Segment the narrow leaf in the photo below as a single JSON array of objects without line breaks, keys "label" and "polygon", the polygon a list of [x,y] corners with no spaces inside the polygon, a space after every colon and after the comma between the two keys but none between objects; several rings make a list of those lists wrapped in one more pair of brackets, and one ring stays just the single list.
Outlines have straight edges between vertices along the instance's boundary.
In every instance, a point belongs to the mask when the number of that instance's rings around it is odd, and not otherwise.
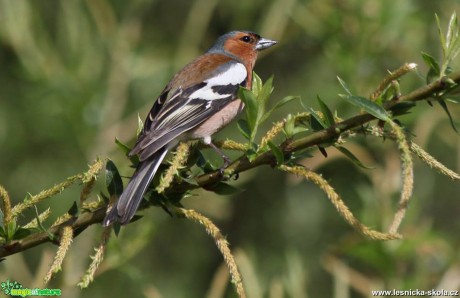
[{"label": "narrow leaf", "polygon": [[35,207],[35,217],[37,221],[37,223],[39,230],[40,230],[47,233],[49,238],[49,239],[54,240],[56,239],[56,236],[48,231],[43,225],[40,219],[38,210],[36,206]]},{"label": "narrow leaf", "polygon": [[345,155],[348,158],[355,164],[360,167],[367,169],[374,169],[374,167],[367,166],[362,163],[353,153],[346,148],[341,146],[335,146],[335,148]]},{"label": "narrow leaf", "polygon": [[308,128],[301,126],[294,126],[294,128],[292,132],[292,135],[296,135],[296,134],[308,131]]},{"label": "narrow leaf", "polygon": [[137,221],[144,217],[143,215],[136,215],[138,214],[134,215],[132,219],[131,219],[129,223],[132,223]]},{"label": "narrow leaf", "polygon": [[264,114],[260,120],[260,123],[262,123],[268,119],[274,111],[278,109],[282,106],[290,102],[295,99],[300,99],[300,97],[298,96],[286,96],[281,100],[276,103],[273,107]]},{"label": "narrow leaf", "polygon": [[198,151],[198,156],[197,160],[196,165],[204,171],[205,173],[210,172],[215,170],[215,166],[211,164],[207,158],[200,152],[202,151]]},{"label": "narrow leaf", "polygon": [[448,116],[450,123],[451,126],[454,131],[458,134],[459,134],[459,131],[458,131],[451,115],[447,105],[444,100],[441,99],[437,101],[439,102],[439,103]]},{"label": "narrow leaf", "polygon": [[435,75],[439,76],[440,71],[440,67],[436,60],[430,55],[428,53],[422,52],[421,54],[424,61],[430,69],[431,70],[433,70]]},{"label": "narrow leaf", "polygon": [[450,20],[449,21],[448,28],[446,36],[446,48],[450,50],[455,41],[458,36],[458,30],[457,21],[456,12],[454,11],[451,16]]},{"label": "narrow leaf", "polygon": [[12,240],[17,228],[16,220],[14,218],[11,222],[10,221],[6,227],[6,239],[8,240]]},{"label": "narrow leaf", "polygon": [[79,212],[77,203],[76,202],[75,200],[72,205],[68,211],[67,213],[72,216],[75,217],[77,217]]},{"label": "narrow leaf", "polygon": [[328,156],[327,152],[325,148],[319,145],[318,144],[318,148],[322,155],[326,158],[328,157]]},{"label": "narrow leaf", "polygon": [[438,34],[440,39],[441,47],[442,45],[443,55],[445,59],[447,54],[447,49],[445,39],[442,30],[439,18],[437,14],[435,14],[435,18],[437,23],[438,30]]},{"label": "narrow leaf", "polygon": [[317,96],[317,100],[319,104],[321,110],[324,116],[324,121],[327,126],[328,127],[329,127],[335,124],[335,122],[333,114],[329,108],[319,96],[318,94]]},{"label": "narrow leaf", "polygon": [[389,121],[390,117],[385,109],[374,102],[371,101],[366,98],[358,96],[348,95],[344,95],[340,94],[339,96],[354,105],[364,109],[367,112],[377,118],[383,121]]},{"label": "narrow leaf", "polygon": [[14,234],[13,239],[16,240],[22,239],[32,234],[34,230],[22,228],[18,228]]},{"label": "narrow leaf", "polygon": [[310,153],[311,151],[310,147],[305,149],[301,149],[303,150],[296,151],[291,154],[291,160],[295,161],[301,159],[307,158],[311,158],[314,156]]},{"label": "narrow leaf", "polygon": [[139,136],[143,130],[144,123],[143,122],[138,113],[138,126],[137,130],[136,135]]},{"label": "narrow leaf", "polygon": [[237,122],[237,126],[239,130],[244,137],[249,140],[251,132],[247,122],[245,119],[239,119]]},{"label": "narrow leaf", "polygon": [[113,225],[113,230],[116,237],[118,237],[119,233],[121,229],[121,224],[119,222],[115,222]]},{"label": "narrow leaf", "polygon": [[[308,108],[309,111],[313,117],[310,117],[312,129],[316,131],[319,130],[326,128],[328,128],[328,126],[323,120],[317,113],[317,112],[312,109],[313,108]],[[317,125],[318,123],[319,125],[319,126]],[[317,121],[312,121],[315,120]]]},{"label": "narrow leaf", "polygon": [[110,160],[107,161],[105,172],[106,174],[106,186],[108,191],[111,196],[120,196],[123,191],[123,185],[121,177],[115,164]]},{"label": "narrow leaf", "polygon": [[254,72],[253,72],[252,89],[252,91],[255,95],[257,97],[259,93],[262,88],[262,81],[260,77]]},{"label": "narrow leaf", "polygon": [[250,143],[253,145],[251,149],[247,150],[245,154],[246,154],[246,156],[251,163],[257,156],[257,151],[255,144],[256,143]]},{"label": "narrow leaf", "polygon": [[273,75],[268,79],[267,79],[261,90],[261,92],[257,95],[258,99],[265,103],[266,103],[270,95],[273,91],[274,87],[273,86],[273,79],[274,79]]},{"label": "narrow leaf", "polygon": [[244,102],[246,107],[245,107],[247,122],[252,133],[254,129],[257,121],[257,115],[258,107],[256,98],[254,94],[250,91],[244,88],[240,88],[239,91],[239,98]]},{"label": "narrow leaf", "polygon": [[268,145],[271,151],[275,157],[277,161],[277,165],[280,165],[284,163],[284,155],[281,149],[272,142],[270,141],[269,140]]},{"label": "narrow leaf", "polygon": [[286,118],[286,121],[284,127],[284,131],[285,133],[288,138],[292,137],[294,133],[295,123],[295,118],[290,114],[288,114]]},{"label": "narrow leaf", "polygon": [[257,113],[257,121],[256,125],[258,126],[261,122],[261,120],[264,116],[267,103],[270,97],[270,95],[273,91],[273,76],[271,76],[265,83],[262,88],[261,92],[258,94],[257,99],[258,108]]},{"label": "narrow leaf", "polygon": [[219,182],[212,186],[213,187],[206,188],[206,190],[214,192],[217,194],[222,195],[231,195],[239,193],[243,192],[242,191],[242,190],[231,185],[223,182]]},{"label": "narrow leaf", "polygon": [[352,95],[352,94],[348,86],[345,81],[344,81],[339,77],[337,75],[337,78],[339,82],[345,91],[348,95]]},{"label": "narrow leaf", "polygon": [[127,145],[123,143],[117,138],[115,138],[115,142],[118,147],[123,151],[125,155],[128,155],[131,150]]},{"label": "narrow leaf", "polygon": [[394,116],[398,116],[408,114],[412,108],[416,106],[416,103],[414,102],[399,102],[391,108],[392,113]]}]

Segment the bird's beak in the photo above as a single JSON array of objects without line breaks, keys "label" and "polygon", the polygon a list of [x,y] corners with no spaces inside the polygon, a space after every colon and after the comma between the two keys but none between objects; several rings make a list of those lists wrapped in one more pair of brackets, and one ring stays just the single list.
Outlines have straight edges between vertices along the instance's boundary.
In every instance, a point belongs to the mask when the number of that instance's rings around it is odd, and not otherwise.
[{"label": "bird's beak", "polygon": [[261,38],[256,45],[256,50],[263,50],[268,48],[278,43],[277,42],[277,41],[272,40],[263,38]]}]

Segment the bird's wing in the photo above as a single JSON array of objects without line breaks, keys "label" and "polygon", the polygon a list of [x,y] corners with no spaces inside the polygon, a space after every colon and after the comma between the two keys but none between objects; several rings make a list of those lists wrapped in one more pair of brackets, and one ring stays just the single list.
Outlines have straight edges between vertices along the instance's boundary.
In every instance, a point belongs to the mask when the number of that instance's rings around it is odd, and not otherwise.
[{"label": "bird's wing", "polygon": [[131,155],[138,154],[141,161],[146,159],[160,149],[182,134],[194,128],[206,120],[236,98],[237,91],[240,86],[245,86],[248,74],[245,66],[241,63],[231,60],[222,64],[213,71],[210,76],[205,78],[201,81],[184,88],[180,86],[174,91],[166,89],[154,104],[145,122],[143,131],[134,147],[130,153]]}]

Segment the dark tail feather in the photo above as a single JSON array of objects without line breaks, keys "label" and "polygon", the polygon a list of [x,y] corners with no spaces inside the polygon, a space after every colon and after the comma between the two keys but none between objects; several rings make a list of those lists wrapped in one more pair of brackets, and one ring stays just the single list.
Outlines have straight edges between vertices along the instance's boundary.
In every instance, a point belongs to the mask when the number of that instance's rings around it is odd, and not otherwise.
[{"label": "dark tail feather", "polygon": [[131,179],[116,203],[113,206],[110,212],[106,214],[106,216],[103,222],[103,226],[108,226],[117,220],[123,225],[128,223],[135,214],[142,200],[142,198],[166,154],[168,150],[164,148],[162,148],[151,157],[141,162],[138,166]]}]

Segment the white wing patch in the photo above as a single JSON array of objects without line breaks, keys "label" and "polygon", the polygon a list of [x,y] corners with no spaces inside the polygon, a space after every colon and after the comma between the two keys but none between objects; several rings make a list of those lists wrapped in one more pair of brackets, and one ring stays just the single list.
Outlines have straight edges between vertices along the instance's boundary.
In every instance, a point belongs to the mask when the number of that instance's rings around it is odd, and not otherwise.
[{"label": "white wing patch", "polygon": [[235,63],[229,67],[229,68],[215,76],[203,82],[207,83],[204,87],[192,93],[189,98],[192,99],[201,99],[210,101],[224,98],[229,96],[231,94],[220,94],[213,91],[212,88],[216,86],[237,85],[242,84],[245,80],[247,76],[247,71],[245,67],[242,63]]}]

